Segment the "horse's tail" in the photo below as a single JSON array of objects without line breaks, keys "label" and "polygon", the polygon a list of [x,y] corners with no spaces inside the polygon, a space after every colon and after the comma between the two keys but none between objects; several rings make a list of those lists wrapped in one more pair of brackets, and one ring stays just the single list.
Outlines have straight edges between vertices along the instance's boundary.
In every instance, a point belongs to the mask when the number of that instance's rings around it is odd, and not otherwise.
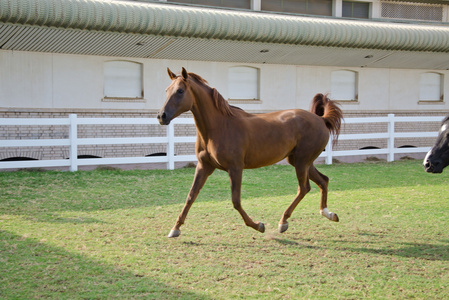
[{"label": "horse's tail", "polygon": [[338,139],[340,132],[343,115],[342,111],[335,101],[330,100],[326,95],[320,93],[315,95],[313,99],[312,104],[310,111],[315,114],[323,118],[327,127],[334,138],[334,143],[336,143]]}]

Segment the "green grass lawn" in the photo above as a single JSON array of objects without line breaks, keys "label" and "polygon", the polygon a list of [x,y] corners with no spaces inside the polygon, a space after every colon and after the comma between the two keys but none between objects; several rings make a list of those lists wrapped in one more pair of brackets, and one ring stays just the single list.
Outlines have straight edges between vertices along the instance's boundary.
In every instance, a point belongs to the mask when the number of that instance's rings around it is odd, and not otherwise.
[{"label": "green grass lawn", "polygon": [[180,237],[175,239],[166,238],[182,208],[193,178],[194,169],[181,169],[173,171],[122,171],[106,170],[70,172],[0,172],[0,298],[5,299],[237,299],[296,299],[300,298],[343,299],[449,299],[449,171],[438,175],[424,173],[420,160],[389,163],[371,163],[319,165],[318,169],[330,178],[329,209],[339,215],[340,223],[332,222],[319,215],[319,190],[312,182],[312,190],[298,206],[289,222],[288,232],[277,234],[277,225],[282,214],[294,198],[298,188],[293,167],[280,165],[244,172],[241,203],[250,216],[265,223],[267,233],[263,234],[245,226],[238,212],[233,209],[227,173],[216,171],[209,179],[189,213]]}]

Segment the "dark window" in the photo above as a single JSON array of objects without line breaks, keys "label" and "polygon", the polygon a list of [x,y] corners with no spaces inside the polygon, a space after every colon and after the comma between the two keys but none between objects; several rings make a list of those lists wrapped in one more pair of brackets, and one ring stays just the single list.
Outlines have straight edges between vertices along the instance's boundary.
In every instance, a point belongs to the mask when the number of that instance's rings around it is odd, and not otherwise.
[{"label": "dark window", "polygon": [[265,11],[274,11],[281,12],[294,13],[318,15],[332,16],[332,0],[262,0],[261,5],[261,9]]},{"label": "dark window", "polygon": [[369,6],[370,4],[366,2],[357,2],[343,1],[342,10],[342,16],[344,17],[357,18],[368,19],[369,17]]},{"label": "dark window", "polygon": [[211,6],[224,7],[231,8],[235,8],[250,9],[250,0],[180,0],[176,1],[166,1],[169,2],[181,3],[190,4],[200,5]]}]

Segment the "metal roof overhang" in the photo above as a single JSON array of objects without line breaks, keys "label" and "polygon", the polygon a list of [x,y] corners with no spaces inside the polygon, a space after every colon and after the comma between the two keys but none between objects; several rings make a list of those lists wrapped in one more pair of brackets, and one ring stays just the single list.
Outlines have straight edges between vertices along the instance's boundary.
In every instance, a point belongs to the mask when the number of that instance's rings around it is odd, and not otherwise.
[{"label": "metal roof overhang", "polygon": [[9,50],[108,56],[246,63],[256,63],[358,67],[440,69],[449,69],[449,27],[441,25],[396,23],[274,14],[249,11],[240,11],[134,1],[79,0],[0,0],[0,49]]}]

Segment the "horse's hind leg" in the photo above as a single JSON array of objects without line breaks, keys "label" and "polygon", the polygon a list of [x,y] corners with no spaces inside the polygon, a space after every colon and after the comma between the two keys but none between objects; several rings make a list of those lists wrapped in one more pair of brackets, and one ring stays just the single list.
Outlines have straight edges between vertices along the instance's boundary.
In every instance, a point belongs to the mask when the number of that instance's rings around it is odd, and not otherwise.
[{"label": "horse's hind leg", "polygon": [[339,220],[338,216],[334,213],[329,211],[327,208],[327,200],[328,188],[329,178],[323,174],[321,173],[312,165],[309,169],[309,176],[312,181],[315,182],[320,189],[321,195],[320,210],[320,214],[325,217],[332,221],[338,222]]},{"label": "horse's hind leg", "polygon": [[[280,233],[285,232],[288,228],[288,223],[287,221],[291,216],[294,210],[299,203],[310,190],[310,185],[308,175],[308,170],[302,166],[295,166],[299,186],[298,187],[298,192],[294,200],[284,213],[279,223],[279,227],[278,229]],[[290,158],[289,161],[291,163],[294,161]]]}]

